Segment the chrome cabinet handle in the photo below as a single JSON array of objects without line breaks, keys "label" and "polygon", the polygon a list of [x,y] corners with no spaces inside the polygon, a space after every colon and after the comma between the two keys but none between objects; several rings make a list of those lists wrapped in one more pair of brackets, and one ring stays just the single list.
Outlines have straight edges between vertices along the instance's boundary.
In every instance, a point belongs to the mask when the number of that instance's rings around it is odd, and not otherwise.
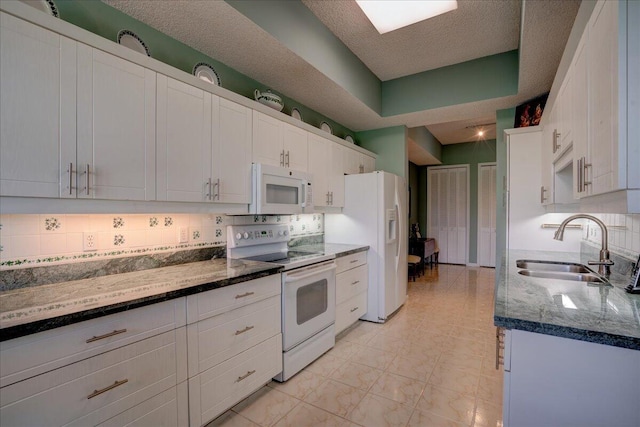
[{"label": "chrome cabinet handle", "polygon": [[86,166],[86,194],[87,196],[90,195],[90,166],[88,163]]},{"label": "chrome cabinet handle", "polygon": [[547,199],[544,195],[547,190],[543,187],[545,186],[541,186],[540,197],[540,203],[543,204]]},{"label": "chrome cabinet handle", "polygon": [[358,259],[355,259],[350,261],[351,264],[359,262],[358,261]]},{"label": "chrome cabinet handle", "polygon": [[286,155],[286,166],[289,167],[290,167],[290,154],[289,150],[287,150]]},{"label": "chrome cabinet handle", "polygon": [[104,339],[127,332],[127,331],[126,327],[125,329],[117,330],[98,336],[93,336],[93,337],[86,340],[86,343],[89,343]]},{"label": "chrome cabinet handle", "polygon": [[239,294],[235,296],[235,299],[238,299],[253,295],[256,294],[253,292],[247,292],[243,294]]},{"label": "chrome cabinet handle", "polygon": [[582,185],[583,177],[583,172],[582,163],[584,158],[582,157],[577,160],[577,166],[576,164],[577,172],[576,170],[577,192],[579,193],[583,192],[583,183]]},{"label": "chrome cabinet handle", "polygon": [[110,390],[122,385],[128,382],[128,378],[120,381],[116,381],[112,384],[102,389],[98,390],[94,390],[94,392],[87,396],[87,399],[91,399]]},{"label": "chrome cabinet handle", "polygon": [[72,177],[73,171],[73,164],[72,161],[69,165],[68,171],[67,171],[69,175],[69,186],[68,184],[69,191],[69,195],[72,195],[73,193],[73,175]]},{"label": "chrome cabinet handle", "polygon": [[205,196],[205,200],[212,200],[212,185],[211,178],[209,178],[205,184],[207,186],[208,190],[208,191]]},{"label": "chrome cabinet handle", "polygon": [[329,199],[329,194],[331,193],[327,192],[326,195],[326,205],[329,205],[330,204]]},{"label": "chrome cabinet handle", "polygon": [[501,354],[499,350],[504,349],[504,332],[501,327],[497,327],[496,330],[496,362],[495,366],[496,370],[499,370],[499,366],[504,364],[504,358]]},{"label": "chrome cabinet handle", "polygon": [[213,200],[219,200],[220,192],[220,180],[219,177],[213,185]]},{"label": "chrome cabinet handle", "polygon": [[356,307],[350,310],[351,314],[352,313],[356,311],[356,309],[357,311],[359,307]]},{"label": "chrome cabinet handle", "polygon": [[240,335],[253,329],[255,327],[253,326],[248,326],[241,330],[237,330],[235,333],[236,337],[238,335]]},{"label": "chrome cabinet handle", "polygon": [[361,282],[358,280],[355,281],[351,283],[351,285],[355,285]]},{"label": "chrome cabinet handle", "polygon": [[252,375],[256,372],[256,370],[253,370],[249,371],[245,374],[237,378],[236,382],[240,382],[248,377]]},{"label": "chrome cabinet handle", "polygon": [[554,129],[553,136],[553,153],[555,153],[561,148],[560,144],[557,143],[557,140],[560,138],[561,134],[560,132],[557,132],[557,129]]},{"label": "chrome cabinet handle", "polygon": [[280,166],[285,166],[284,161],[284,150],[282,150],[280,154]]},{"label": "chrome cabinet handle", "polygon": [[583,157],[583,165],[582,163],[583,169],[582,168],[583,174],[583,191],[586,191],[587,186],[592,184],[592,181],[587,181],[587,168],[591,168],[592,164],[590,163],[586,163],[586,157]]}]

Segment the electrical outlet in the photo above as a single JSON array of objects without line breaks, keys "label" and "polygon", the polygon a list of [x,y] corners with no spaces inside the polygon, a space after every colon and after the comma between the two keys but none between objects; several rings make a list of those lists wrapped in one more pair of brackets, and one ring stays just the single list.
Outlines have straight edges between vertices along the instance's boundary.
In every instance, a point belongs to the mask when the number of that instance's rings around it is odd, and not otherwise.
[{"label": "electrical outlet", "polygon": [[179,230],[179,243],[188,243],[189,239],[188,227],[180,227]]},{"label": "electrical outlet", "polygon": [[83,251],[87,252],[92,251],[96,251],[97,249],[97,236],[95,233],[91,232],[84,232],[83,235]]}]

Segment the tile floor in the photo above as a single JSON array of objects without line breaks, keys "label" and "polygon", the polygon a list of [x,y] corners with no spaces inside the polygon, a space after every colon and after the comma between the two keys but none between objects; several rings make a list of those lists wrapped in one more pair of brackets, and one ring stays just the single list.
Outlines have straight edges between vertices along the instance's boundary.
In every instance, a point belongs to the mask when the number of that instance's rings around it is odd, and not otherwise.
[{"label": "tile floor", "polygon": [[494,269],[439,265],[409,284],[407,303],[385,324],[359,322],[339,336],[333,349],[285,383],[271,382],[211,423],[207,427],[334,426],[356,427],[397,426],[417,427],[464,426],[502,426],[502,376],[495,368],[495,329],[493,322]]}]

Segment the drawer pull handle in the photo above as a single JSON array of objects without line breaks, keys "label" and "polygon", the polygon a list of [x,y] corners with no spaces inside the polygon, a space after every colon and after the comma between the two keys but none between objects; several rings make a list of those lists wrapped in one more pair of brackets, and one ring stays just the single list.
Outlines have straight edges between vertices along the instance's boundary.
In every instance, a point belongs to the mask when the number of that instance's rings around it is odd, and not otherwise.
[{"label": "drawer pull handle", "polygon": [[243,298],[249,296],[254,295],[254,292],[245,292],[247,293],[236,295],[235,298],[238,299]]},{"label": "drawer pull handle", "polygon": [[351,260],[350,263],[354,263],[358,262],[358,259],[353,259],[355,260]]},{"label": "drawer pull handle", "polygon": [[102,335],[98,336],[94,336],[91,338],[86,340],[86,343],[89,343],[107,338],[127,332],[127,328],[119,330],[115,330],[109,333]]},{"label": "drawer pull handle", "polygon": [[91,399],[110,390],[122,385],[128,382],[128,378],[120,381],[116,381],[112,384],[100,390],[96,390],[88,396],[87,395],[87,399]]},{"label": "drawer pull handle", "polygon": [[351,313],[354,312],[360,308],[358,307],[356,307],[350,310]]},{"label": "drawer pull handle", "polygon": [[245,375],[239,376],[236,381],[236,382],[240,382],[250,376],[256,372],[256,370],[250,370],[252,371],[248,371]]},{"label": "drawer pull handle", "polygon": [[244,328],[244,329],[236,331],[235,334],[236,336],[244,333],[254,328],[254,326],[248,326]]},{"label": "drawer pull handle", "polygon": [[351,283],[351,285],[355,285],[361,282],[358,280],[355,281]]}]

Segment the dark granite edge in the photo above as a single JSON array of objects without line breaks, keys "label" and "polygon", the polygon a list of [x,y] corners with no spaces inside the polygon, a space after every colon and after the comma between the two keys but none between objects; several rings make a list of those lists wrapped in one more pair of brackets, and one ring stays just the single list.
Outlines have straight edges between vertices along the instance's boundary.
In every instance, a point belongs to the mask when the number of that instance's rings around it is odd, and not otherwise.
[{"label": "dark granite edge", "polygon": [[191,286],[186,288],[162,293],[155,295],[137,298],[131,300],[72,313],[22,324],[0,329],[0,342],[9,340],[93,319],[161,302],[228,286],[247,281],[278,274],[282,271],[283,266],[274,266],[261,271],[207,283]]},{"label": "dark granite edge", "polygon": [[494,324],[499,327],[503,327],[509,329],[514,329],[571,339],[618,347],[636,350],[640,350],[640,338],[631,337],[611,334],[604,332],[600,332],[550,324],[494,315]]},{"label": "dark granite edge", "polygon": [[364,246],[359,248],[358,248],[335,253],[335,257],[338,258],[350,255],[361,252],[365,252],[365,251],[369,250],[369,246]]}]

